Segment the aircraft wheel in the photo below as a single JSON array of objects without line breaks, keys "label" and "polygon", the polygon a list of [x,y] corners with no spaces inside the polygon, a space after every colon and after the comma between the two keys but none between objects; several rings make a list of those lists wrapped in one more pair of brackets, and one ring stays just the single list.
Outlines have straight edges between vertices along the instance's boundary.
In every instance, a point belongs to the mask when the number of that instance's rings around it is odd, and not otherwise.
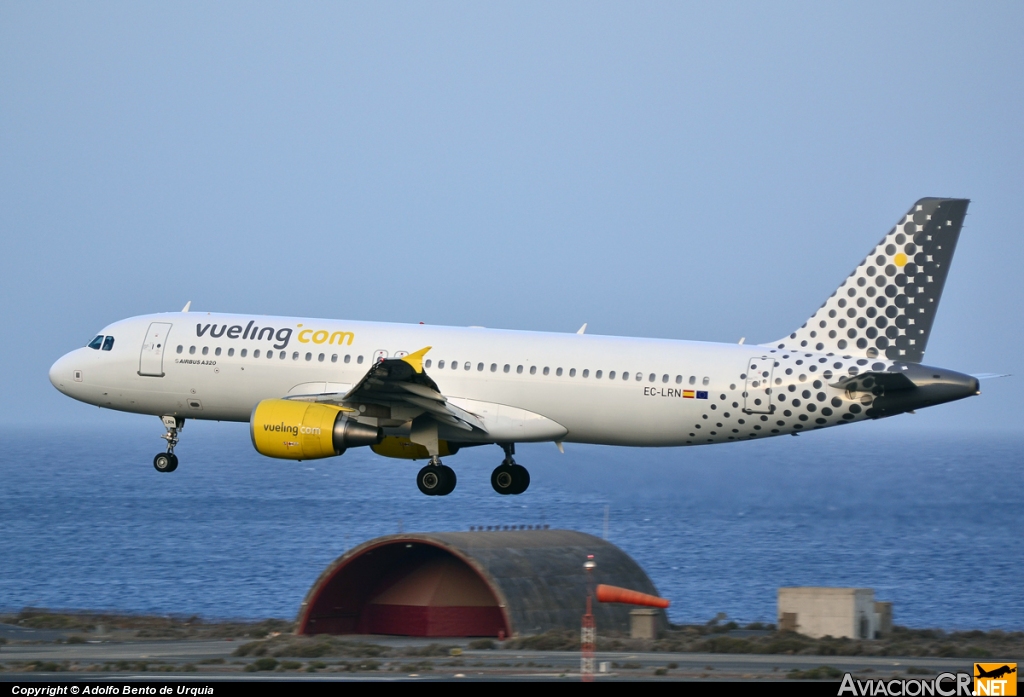
[{"label": "aircraft wheel", "polygon": [[446,490],[448,478],[444,470],[449,468],[442,465],[427,465],[418,472],[416,480],[419,490],[424,494],[429,496],[444,495],[449,492]]},{"label": "aircraft wheel", "polygon": [[175,471],[178,465],[178,458],[172,453],[160,453],[153,459],[153,466],[158,472],[167,473]]},{"label": "aircraft wheel", "polygon": [[455,489],[457,482],[457,477],[455,471],[451,468],[442,464],[440,468],[443,472],[444,488],[436,494],[440,496],[445,496],[451,493]]},{"label": "aircraft wheel", "polygon": [[513,466],[502,464],[493,470],[491,477],[491,484],[493,489],[499,494],[506,495],[516,493],[516,472]]},{"label": "aircraft wheel", "polygon": [[511,493],[516,495],[524,493],[528,488],[530,484],[530,475],[527,469],[520,465],[516,464],[511,466],[515,483],[514,489]]}]

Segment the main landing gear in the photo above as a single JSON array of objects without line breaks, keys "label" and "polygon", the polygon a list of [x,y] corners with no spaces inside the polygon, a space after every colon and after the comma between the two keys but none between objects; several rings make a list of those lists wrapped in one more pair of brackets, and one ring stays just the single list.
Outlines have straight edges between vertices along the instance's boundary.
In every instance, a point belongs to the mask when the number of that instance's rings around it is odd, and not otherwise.
[{"label": "main landing gear", "polygon": [[167,473],[175,471],[178,465],[178,457],[172,452],[178,441],[178,432],[184,428],[184,418],[172,416],[162,416],[162,421],[167,431],[161,437],[167,441],[167,452],[155,455],[153,462],[154,468],[159,472]]},{"label": "main landing gear", "polygon": [[417,486],[422,493],[429,496],[445,496],[451,493],[456,487],[457,479],[455,472],[449,467],[442,464],[437,455],[431,457],[430,463],[421,469],[417,475]]},{"label": "main landing gear", "polygon": [[514,458],[514,444],[501,444],[506,456],[501,465],[494,469],[491,476],[491,483],[493,488],[497,493],[505,495],[511,494],[516,495],[521,494],[526,491],[530,484],[530,476],[528,470],[524,467],[515,463]]}]

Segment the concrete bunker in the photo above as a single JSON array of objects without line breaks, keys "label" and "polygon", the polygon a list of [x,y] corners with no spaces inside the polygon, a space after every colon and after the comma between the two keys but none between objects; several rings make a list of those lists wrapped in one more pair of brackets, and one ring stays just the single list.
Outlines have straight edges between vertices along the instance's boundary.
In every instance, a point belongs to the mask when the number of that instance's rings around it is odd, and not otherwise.
[{"label": "concrete bunker", "polygon": [[[582,565],[591,553],[597,564],[591,582],[616,585],[657,596],[657,589],[636,562],[618,547],[591,535],[569,530],[518,530],[485,532],[412,533],[380,537],[356,546],[329,565],[309,590],[299,612],[297,634],[382,634],[431,637],[491,637],[535,634],[557,628],[578,630],[585,607],[588,579]],[[594,614],[599,630],[630,631],[630,606],[595,603]],[[654,621],[659,631],[668,626],[664,610],[658,610]]]}]

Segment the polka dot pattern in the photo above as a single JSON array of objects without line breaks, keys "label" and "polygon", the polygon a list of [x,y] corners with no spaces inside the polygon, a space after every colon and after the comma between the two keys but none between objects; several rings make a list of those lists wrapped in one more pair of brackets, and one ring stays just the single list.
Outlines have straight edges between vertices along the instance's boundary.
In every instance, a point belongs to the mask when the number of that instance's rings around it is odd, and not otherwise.
[{"label": "polka dot pattern", "polygon": [[918,201],[821,307],[802,327],[788,336],[769,345],[778,350],[839,353],[870,359],[880,358],[921,363],[969,201],[965,199],[924,198]]},{"label": "polka dot pattern", "polygon": [[[696,445],[755,439],[778,435],[795,434],[872,418],[874,414],[871,409],[878,390],[872,390],[872,378],[840,383],[842,379],[868,372],[893,370],[893,362],[885,360],[870,360],[852,353],[828,354],[770,349],[763,356],[750,359],[746,367],[737,370],[736,381],[724,392],[710,395],[709,402],[689,402],[701,410],[691,412],[692,423],[686,423],[687,445]],[[755,394],[764,400],[760,405],[750,402]],[[854,386],[854,392],[836,385]],[[756,394],[752,389],[755,380],[758,384]],[[751,364],[757,364],[756,372],[751,372]]]}]

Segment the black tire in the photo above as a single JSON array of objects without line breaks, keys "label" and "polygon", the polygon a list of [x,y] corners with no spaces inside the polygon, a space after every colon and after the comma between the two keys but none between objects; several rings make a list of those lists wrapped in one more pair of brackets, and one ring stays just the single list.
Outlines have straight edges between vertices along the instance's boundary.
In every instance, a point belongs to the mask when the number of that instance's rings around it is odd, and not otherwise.
[{"label": "black tire", "polygon": [[172,453],[159,453],[154,457],[153,464],[154,468],[159,472],[164,473],[172,472],[176,470],[178,463],[177,457]]},{"label": "black tire", "polygon": [[441,464],[440,468],[443,472],[444,488],[436,495],[443,496],[447,496],[454,490],[457,484],[457,477],[455,471],[449,467]]},{"label": "black tire", "polygon": [[448,482],[442,467],[431,465],[427,465],[418,472],[416,479],[417,485],[421,493],[429,496],[442,495]]},{"label": "black tire", "polygon": [[531,479],[528,470],[522,466],[517,464],[511,466],[513,473],[513,478],[515,481],[513,490],[511,493],[515,495],[524,493],[529,487]]},{"label": "black tire", "polygon": [[494,491],[502,495],[506,495],[515,493],[516,478],[514,469],[508,465],[502,464],[493,470],[491,477],[491,484]]}]

